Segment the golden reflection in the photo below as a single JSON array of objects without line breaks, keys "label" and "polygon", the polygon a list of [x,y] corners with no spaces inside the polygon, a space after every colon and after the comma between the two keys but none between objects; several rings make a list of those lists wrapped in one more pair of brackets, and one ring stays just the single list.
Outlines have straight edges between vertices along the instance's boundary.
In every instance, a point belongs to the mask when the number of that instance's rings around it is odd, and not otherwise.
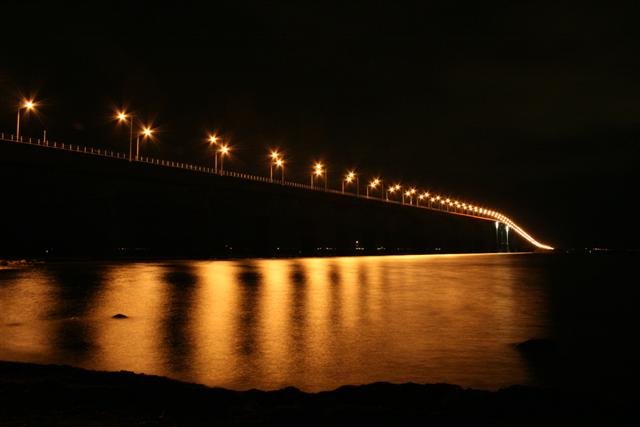
[{"label": "golden reflection", "polygon": [[261,353],[263,365],[262,371],[265,377],[271,378],[274,388],[287,387],[291,382],[291,359],[289,355],[289,350],[286,344],[291,331],[288,321],[288,312],[291,305],[292,291],[289,279],[289,265],[281,260],[262,260],[257,263],[264,280],[264,290],[262,294],[263,300],[260,321],[262,349]]},{"label": "golden reflection", "polygon": [[[298,313],[296,309],[292,311],[291,321],[295,322],[303,315],[305,320],[298,325],[292,323],[291,328],[297,328],[298,332],[293,337],[295,341],[291,347],[291,351],[305,351],[302,355],[295,356],[297,360],[307,366],[303,370],[299,364],[295,370],[306,376],[311,372],[321,371],[323,366],[327,366],[331,357],[330,338],[330,329],[331,324],[329,298],[332,288],[341,284],[329,282],[330,261],[322,258],[307,258],[293,264],[304,270],[306,280],[296,285],[295,291],[304,302],[304,306],[299,306],[305,313]],[[310,376],[309,381],[316,380]]]},{"label": "golden reflection", "polygon": [[198,273],[200,280],[195,299],[198,304],[194,307],[195,313],[194,317],[195,345],[195,365],[194,370],[200,373],[204,383],[222,386],[231,386],[234,382],[234,378],[237,367],[237,361],[234,354],[234,349],[237,343],[236,341],[234,325],[231,321],[237,308],[239,295],[237,284],[235,280],[237,269],[236,263],[231,261],[212,261],[198,263]]},{"label": "golden reflection", "polygon": [[262,308],[262,298],[263,286],[261,273],[253,261],[238,262],[236,277],[236,285],[239,294],[234,319],[234,329],[237,342],[234,351],[239,365],[243,366],[234,381],[238,384],[245,384],[253,379],[262,377],[262,326],[259,322]]},{"label": "golden reflection", "polygon": [[[0,358],[51,363],[71,363],[94,369],[127,370],[167,376],[233,389],[298,387],[310,391],[331,389],[342,385],[380,381],[451,382],[473,387],[495,387],[530,381],[528,370],[510,344],[545,333],[546,295],[525,255],[417,255],[413,256],[314,258],[267,260],[195,261],[144,263],[78,264],[42,274],[36,267],[11,275],[0,272],[0,304],[5,311],[6,322],[0,324]],[[118,312],[130,317],[120,320],[110,318]]]},{"label": "golden reflection", "polygon": [[[163,359],[164,351],[161,322],[165,315],[163,291],[159,268],[152,264],[140,264],[120,265],[108,270],[104,281],[105,286],[99,301],[91,316],[97,326],[96,337],[97,346],[101,350],[94,355],[94,362],[99,363],[106,370],[131,370],[143,372],[165,372],[165,364]],[[128,319],[121,320],[111,319],[112,316],[119,313],[127,315]]]},{"label": "golden reflection", "polygon": [[18,270],[3,270],[0,266],[0,307],[2,307],[2,321],[0,321],[0,360],[16,360],[30,362],[48,362],[47,355],[51,353],[53,344],[50,338],[55,327],[54,323],[46,320],[50,308],[55,299],[48,289],[46,276],[39,270],[24,271]]}]

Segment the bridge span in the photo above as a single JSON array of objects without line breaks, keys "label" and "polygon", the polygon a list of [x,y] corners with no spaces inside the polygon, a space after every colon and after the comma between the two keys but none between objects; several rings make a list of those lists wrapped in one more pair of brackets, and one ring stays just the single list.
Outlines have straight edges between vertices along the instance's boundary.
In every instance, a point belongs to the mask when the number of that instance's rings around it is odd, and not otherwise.
[{"label": "bridge span", "polygon": [[[405,210],[412,217],[421,212],[435,214],[438,218],[449,217],[485,222],[496,228],[494,250],[509,250],[509,232],[513,233],[533,248],[541,250],[552,250],[553,248],[536,240],[512,219],[494,210],[427,193],[407,194],[406,199],[394,200],[382,196],[386,193],[381,191],[362,194],[358,191],[337,190],[321,186],[301,183],[229,170],[220,170],[205,166],[147,157],[132,159],[125,153],[97,148],[28,138],[17,139],[12,135],[0,134],[0,145],[11,153],[3,169],[14,167],[13,176],[9,173],[4,179],[18,179],[25,183],[38,176],[35,181],[45,180],[47,187],[53,183],[44,176],[55,180],[61,166],[75,172],[82,179],[83,163],[94,165],[96,160],[101,160],[99,169],[105,172],[106,162],[129,179],[140,178],[143,182],[149,178],[139,174],[145,172],[157,176],[164,176],[163,170],[185,173],[202,178],[213,178],[217,189],[224,188],[220,180],[265,186],[272,191],[300,197],[304,194],[329,196],[348,205],[384,207]],[[356,249],[368,238],[357,238],[359,233],[348,233],[353,240],[353,244]],[[212,194],[212,204],[220,204],[216,197],[235,198],[223,192],[218,195]],[[240,203],[244,207],[255,211],[260,205]],[[19,171],[19,164],[32,171],[30,176]],[[101,189],[109,185],[104,176],[98,182]],[[28,166],[45,165],[36,173]],[[276,214],[271,203],[265,213]],[[132,240],[122,239],[118,243],[132,244]],[[384,245],[383,239],[379,239],[374,246]],[[435,252],[440,249],[437,244],[432,247]],[[183,211],[181,220],[188,221]],[[55,159],[64,159],[57,166]],[[112,232],[116,226],[108,225]],[[114,195],[113,203],[120,196]],[[225,215],[217,215],[218,220]],[[133,189],[136,183],[130,182]],[[128,198],[131,192],[125,191]],[[18,200],[26,195],[20,194]],[[39,243],[46,248],[45,242]],[[163,185],[169,184],[163,179]],[[29,193],[29,187],[23,190]],[[56,187],[56,194],[61,190]],[[46,211],[39,212],[46,216]],[[266,215],[260,215],[264,220]]]}]

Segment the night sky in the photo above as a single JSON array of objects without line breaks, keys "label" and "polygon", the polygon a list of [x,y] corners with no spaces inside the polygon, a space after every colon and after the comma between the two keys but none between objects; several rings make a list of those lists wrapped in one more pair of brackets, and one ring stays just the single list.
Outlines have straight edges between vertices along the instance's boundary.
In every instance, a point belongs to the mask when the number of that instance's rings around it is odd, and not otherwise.
[{"label": "night sky", "polygon": [[278,146],[287,154],[289,178],[306,183],[312,160],[326,160],[333,187],[339,188],[339,176],[349,167],[357,167],[364,179],[380,174],[387,183],[401,182],[483,204],[509,215],[540,241],[560,247],[640,247],[638,227],[634,224],[640,114],[640,33],[637,23],[640,6],[596,8],[520,2],[470,5],[451,1],[410,3],[367,1],[339,4],[278,1],[189,4],[181,1],[168,6],[156,1],[134,6],[121,2],[42,2],[3,1],[0,31],[0,130],[14,133],[15,107],[21,94],[34,95],[43,103],[39,116],[26,119],[22,134],[37,136],[46,128],[50,139],[128,151],[127,131],[110,120],[114,108],[124,105],[159,127],[158,141],[144,147],[145,155],[210,164],[212,155],[204,141],[208,130],[217,129],[235,147],[229,169],[267,174],[266,149]]}]

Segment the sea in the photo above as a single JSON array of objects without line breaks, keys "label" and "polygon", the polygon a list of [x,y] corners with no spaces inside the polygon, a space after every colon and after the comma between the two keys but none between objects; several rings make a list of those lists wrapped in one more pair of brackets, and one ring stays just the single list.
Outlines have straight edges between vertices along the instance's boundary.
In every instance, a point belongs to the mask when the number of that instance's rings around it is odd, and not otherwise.
[{"label": "sea", "polygon": [[[494,390],[516,384],[541,386],[578,385],[602,386],[627,380],[637,360],[635,320],[638,306],[637,254],[504,253],[496,254],[417,255],[255,259],[108,261],[40,261],[6,262],[0,267],[0,360],[69,365],[96,370],[137,372],[237,390],[295,388],[312,392],[377,382],[451,383],[465,387]],[[531,340],[540,345],[531,348],[519,344]]]}]

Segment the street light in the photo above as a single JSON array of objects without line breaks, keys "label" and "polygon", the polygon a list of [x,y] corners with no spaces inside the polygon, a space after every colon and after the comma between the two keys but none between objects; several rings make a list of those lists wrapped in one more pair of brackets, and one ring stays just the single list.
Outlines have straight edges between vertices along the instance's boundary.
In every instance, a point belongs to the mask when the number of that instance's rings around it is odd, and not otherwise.
[{"label": "street light", "polygon": [[422,192],[418,197],[416,201],[416,206],[420,206],[419,202],[422,200],[428,200],[429,194],[428,192]]},{"label": "street light", "polygon": [[[219,141],[219,137],[217,135],[213,134],[209,134],[208,136],[208,140],[209,144],[213,146],[217,146]],[[217,164],[217,149],[214,149],[213,153],[214,161],[214,173],[217,173],[218,169]]]},{"label": "street light", "polygon": [[406,193],[410,200],[409,204],[412,205],[413,203],[413,196],[416,192],[416,189],[412,187]]},{"label": "street light", "polygon": [[389,200],[389,194],[392,194],[401,189],[400,184],[395,184],[397,185],[393,185],[388,188],[385,194],[387,200]]},{"label": "street light", "polygon": [[389,193],[391,193],[395,192],[395,187],[393,186],[389,186],[386,191],[385,194],[385,198],[388,202],[389,198]]},{"label": "street light", "polygon": [[404,205],[405,201],[405,197],[409,197],[409,204],[412,205],[413,199],[413,194],[415,193],[415,189],[409,189],[402,194],[402,202]]},{"label": "street light", "polygon": [[395,185],[389,187],[386,192],[386,200],[389,200],[389,194],[392,194],[401,189],[401,187],[399,184],[395,184]]},{"label": "street light", "polygon": [[281,168],[281,184],[284,184],[284,164],[285,164],[284,160],[279,158],[279,159],[276,160],[275,163],[276,168]]},{"label": "street light", "polygon": [[270,180],[272,183],[273,179],[273,166],[277,166],[277,162],[282,159],[280,159],[280,153],[276,150],[272,150],[269,155],[270,159]]},{"label": "street light", "polygon": [[359,194],[359,178],[355,171],[352,170],[347,173],[342,181],[342,193],[346,192],[345,191],[345,183],[348,184],[352,183],[355,179],[356,183],[356,194]]},{"label": "street light", "polygon": [[141,131],[137,134],[136,145],[136,161],[138,161],[140,157],[139,158],[140,142],[140,138],[141,134],[143,136],[143,140],[146,139],[151,139],[153,134],[155,131],[149,126],[144,126]]},{"label": "street light", "polygon": [[220,173],[223,173],[223,163],[224,157],[229,155],[231,149],[228,144],[221,144],[218,150],[218,153],[220,153]]},{"label": "street light", "polygon": [[18,107],[17,111],[16,134],[16,140],[19,140],[20,134],[20,130],[21,110],[23,109],[27,112],[33,111],[38,104],[32,99],[26,99],[26,98],[22,100],[22,103]]},{"label": "street light", "polygon": [[130,127],[129,150],[129,161],[133,160],[132,159],[133,141],[133,130],[134,118],[133,114],[128,114],[123,110],[116,112],[116,119],[120,122],[129,122]]},{"label": "street light", "polygon": [[323,163],[321,162],[316,162],[313,167],[313,169],[311,175],[311,186],[313,189],[314,183],[314,176],[317,177],[324,176],[324,181],[325,191],[327,188],[327,172],[325,167]]},{"label": "street light", "polygon": [[369,189],[374,190],[379,186],[381,187],[381,196],[382,198],[383,185],[383,181],[379,178],[373,178],[369,183],[366,189],[366,196],[369,197],[370,191],[371,190]]}]

